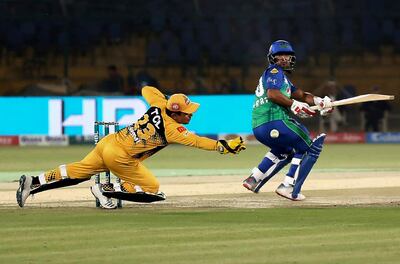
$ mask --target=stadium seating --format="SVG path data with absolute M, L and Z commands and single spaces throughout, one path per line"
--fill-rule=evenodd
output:
M 172 1 L 150 0 L 145 2 L 122 0 L 114 3 L 107 1 L 65 1 L 68 18 L 58 2 L 47 0 L 37 0 L 40 4 L 21 5 L 19 1 L 10 0 L 0 4 L 0 9 L 6 15 L 1 18 L 0 35 L 0 71 L 8 73 L 0 81 L 4 87 L 17 79 L 33 82 L 46 76 L 65 77 L 65 54 L 69 56 L 69 63 L 72 67 L 68 77 L 79 86 L 95 79 L 100 80 L 107 65 L 116 64 L 124 74 L 128 65 L 133 65 L 137 72 L 141 68 L 151 69 L 161 67 L 183 68 L 192 67 L 205 72 L 210 68 L 220 67 L 222 71 L 234 65 L 238 70 L 232 75 L 239 81 L 242 92 L 252 91 L 253 78 L 257 79 L 266 63 L 267 47 L 272 40 L 283 38 L 291 41 L 297 52 L 298 68 L 306 69 L 305 74 L 296 77 L 303 85 L 314 85 L 313 78 L 330 78 L 337 71 L 337 78 L 344 78 L 343 83 L 351 82 L 358 87 L 364 84 L 361 67 L 367 65 L 371 72 L 368 78 L 381 77 L 381 72 L 387 70 L 388 74 L 399 70 L 395 60 L 400 52 L 400 30 L 398 20 L 399 2 L 387 0 L 377 2 L 372 0 L 332 1 L 330 7 L 323 1 L 304 0 L 300 1 L 281 1 L 273 2 L 232 0 L 228 6 L 222 1 Z M 190 83 L 192 77 L 187 76 L 183 70 L 178 74 L 155 74 L 155 78 L 171 87 L 174 82 Z M 31 62 L 45 61 L 42 70 L 27 74 L 25 69 Z M 218 86 L 217 76 L 207 74 L 201 77 L 214 86 Z M 378 80 L 392 89 L 400 84 L 394 79 L 387 83 L 383 78 Z M 354 74 L 352 80 L 341 73 L 343 69 Z M 8 88 L 2 88 L 1 94 L 13 93 Z M 252 67 L 260 69 L 254 74 Z

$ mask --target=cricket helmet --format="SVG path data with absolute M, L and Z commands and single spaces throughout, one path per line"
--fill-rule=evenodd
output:
M 270 45 L 268 53 L 268 60 L 270 64 L 275 64 L 276 62 L 276 55 L 282 55 L 282 54 L 286 55 L 290 55 L 289 66 L 282 68 L 286 71 L 293 71 L 295 66 L 296 61 L 295 52 L 291 45 L 288 41 L 282 40 L 277 40 Z

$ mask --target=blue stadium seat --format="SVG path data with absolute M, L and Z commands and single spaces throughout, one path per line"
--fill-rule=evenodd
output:
M 147 7 L 148 13 L 150 20 L 150 29 L 151 31 L 159 33 L 163 31 L 165 27 L 166 21 L 166 3 L 163 2 L 165 1 L 161 1 L 157 0 L 158 1 L 149 1 L 147 2 L 148 6 Z
M 174 37 L 174 33 L 171 30 L 167 29 L 162 32 L 160 36 L 160 45 L 161 43 L 162 47 L 166 47 L 168 46 L 170 42 L 174 41 L 175 35 Z
M 366 46 L 369 50 L 373 51 L 377 51 L 379 47 L 378 48 L 378 44 L 381 38 L 381 31 L 378 24 L 378 20 L 377 19 L 370 16 L 365 15 L 362 19 L 362 25 L 363 45 Z
M 6 38 L 5 36 L 6 47 L 11 50 L 17 52 L 21 52 L 24 47 L 24 37 L 21 31 L 20 30 L 18 25 L 10 25 L 10 27 L 6 29 Z
M 179 44 L 179 42 L 174 37 L 168 44 L 165 49 L 165 55 L 167 64 L 168 63 L 177 64 L 182 62 L 182 55 L 181 50 Z
M 161 44 L 158 38 L 156 37 L 154 37 L 150 39 L 148 44 L 147 46 L 146 59 L 148 63 L 152 64 L 156 64 L 162 61 L 162 56 L 163 54 Z
M 188 46 L 192 45 L 195 41 L 194 33 L 192 28 L 190 27 L 184 27 L 180 32 L 180 36 L 181 42 L 185 47 Z
M 210 62 L 214 64 L 220 64 L 225 61 L 226 61 L 226 53 L 225 55 L 226 50 L 224 50 L 224 48 L 222 44 L 218 43 L 214 43 L 212 46 L 211 44 L 208 50 L 208 54 Z
M 226 44 L 230 43 L 231 37 L 231 26 L 227 17 L 221 16 L 216 18 L 215 24 L 216 25 L 212 27 L 216 30 L 216 35 L 218 36 L 219 40 L 222 44 Z
M 29 21 L 25 21 L 27 22 L 23 22 L 20 27 L 21 34 L 23 34 L 24 41 L 29 42 L 31 42 L 36 32 L 36 26 L 33 22 Z
M 398 53 L 400 53 L 400 29 L 396 29 L 396 31 L 394 33 L 394 41 L 395 51 Z
M 338 20 L 340 28 L 341 27 L 339 35 L 339 42 L 341 46 L 342 44 L 343 49 L 351 49 L 355 46 L 356 42 L 355 36 L 357 33 L 354 26 L 354 21 L 352 17 L 346 17 L 339 21 Z
M 89 49 L 90 43 L 88 33 L 86 28 L 79 22 L 78 22 L 73 26 L 72 30 L 72 34 L 70 38 L 70 43 L 74 48 L 77 51 L 86 51 Z
M 101 38 L 102 30 L 102 26 L 104 26 L 100 23 L 97 23 L 93 21 L 87 21 L 89 22 L 84 22 L 83 27 L 85 27 L 91 44 L 98 44 Z
M 278 39 L 288 39 L 292 38 L 292 34 L 291 30 L 292 26 L 289 21 L 284 19 L 285 20 L 275 20 L 271 23 L 274 25 L 275 32 L 274 33 L 275 37 L 273 38 Z
M 273 26 L 270 22 L 266 17 L 261 17 L 258 23 L 259 24 L 254 25 L 255 29 L 254 33 L 255 31 L 256 36 L 263 45 L 265 45 L 265 49 L 266 48 L 268 47 L 272 39 L 272 34 L 271 29 Z
M 295 43 L 297 44 L 294 47 L 294 48 L 296 52 L 296 60 L 299 61 L 306 61 L 307 57 L 307 48 L 305 44 L 302 42 L 300 41 Z
M 49 50 L 53 45 L 54 44 L 54 40 L 51 35 L 50 32 L 50 28 L 51 27 L 42 25 L 39 29 L 38 27 L 38 33 L 37 31 L 35 41 L 33 45 L 37 51 L 41 54 L 44 54 L 49 51 Z
M 393 44 L 394 40 L 395 30 L 395 24 L 394 19 L 386 18 L 388 19 L 383 19 L 382 24 L 382 34 L 385 42 L 389 42 L 389 43 Z
M 107 33 L 109 41 L 110 41 L 113 43 L 117 43 L 121 41 L 123 37 L 121 27 L 122 26 L 118 23 L 117 23 L 113 22 L 115 23 L 110 23 L 107 27 Z
M 191 64 L 201 63 L 200 62 L 201 56 L 201 52 L 200 48 L 197 43 L 193 43 L 193 44 L 184 48 L 185 52 L 185 62 Z
M 336 26 L 334 19 L 328 18 L 322 18 L 317 21 L 317 22 L 319 26 L 319 30 L 320 40 L 318 46 L 321 52 L 331 52 L 333 49 L 336 42 L 335 38 Z
M 226 59 L 229 64 L 234 65 L 240 65 L 242 61 L 247 57 L 245 57 L 246 51 L 246 47 L 244 43 L 243 39 L 238 39 L 236 40 L 235 40 L 231 43 L 232 44 L 227 46 L 227 55 Z
M 267 59 L 266 60 L 267 50 L 267 44 L 264 42 L 258 41 L 254 41 L 252 42 L 251 42 L 248 48 L 245 61 L 250 64 L 261 64 L 266 63 Z
M 213 45 L 214 45 L 214 41 L 212 31 L 213 26 L 211 21 L 207 19 L 208 20 L 202 20 L 195 23 L 195 26 L 196 40 L 200 45 L 201 47 L 208 48 Z
M 63 52 L 65 47 L 66 47 L 67 43 L 67 34 L 63 31 L 59 32 L 58 32 L 56 36 L 56 41 L 57 45 L 56 46 L 56 50 L 59 52 Z

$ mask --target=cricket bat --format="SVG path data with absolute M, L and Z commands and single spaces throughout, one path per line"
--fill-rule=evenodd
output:
M 363 94 L 365 95 L 361 95 L 341 100 L 331 102 L 333 107 L 345 105 L 354 104 L 372 101 L 389 100 L 394 100 L 394 96 L 392 95 L 372 94 Z M 318 110 L 318 106 L 311 106 L 310 108 L 315 111 L 316 110 Z

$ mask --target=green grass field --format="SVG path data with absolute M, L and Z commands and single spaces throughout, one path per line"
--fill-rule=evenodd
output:
M 398 222 L 400 215 L 398 208 L 344 208 L 268 209 L 250 210 L 246 209 L 228 210 L 185 209 L 177 210 L 124 210 L 108 212 L 94 209 L 46 209 L 2 210 L 0 221 L 0 263 L 286 263 L 398 263 L 400 256 L 400 229 Z
M 258 145 L 249 145 L 248 148 L 237 156 L 229 155 L 221 155 L 215 152 L 210 152 L 182 146 L 169 146 L 144 162 L 148 167 L 154 169 L 248 169 L 256 166 L 268 149 Z M 381 169 L 386 170 L 391 169 L 400 170 L 400 163 L 397 158 L 400 152 L 400 145 L 387 145 L 341 144 L 336 145 L 326 145 L 315 167 L 317 169 Z M 0 147 L 0 172 L 9 171 L 39 171 L 51 169 L 61 164 L 77 161 L 84 157 L 93 147 L 91 146 L 72 146 L 68 147 Z
M 342 206 L 325 208 L 303 207 L 257 209 L 193 208 L 128 207 L 114 211 L 105 211 L 92 208 L 63 207 L 59 208 L 21 208 L 0 207 L 0 263 L 217 263 L 400 263 L 400 211 L 397 203 L 389 206 Z M 258 146 L 251 146 L 238 156 L 226 156 L 179 146 L 170 146 L 147 161 L 146 165 L 153 170 L 209 170 L 220 171 L 233 169 L 247 171 L 259 162 L 266 150 Z M 398 161 L 399 145 L 326 145 L 315 169 L 319 170 L 400 171 L 400 165 Z M 48 170 L 61 164 L 79 160 L 90 150 L 90 145 L 64 148 L 0 148 L 0 177 L 5 177 L 14 171 L 16 175 L 22 172 Z

